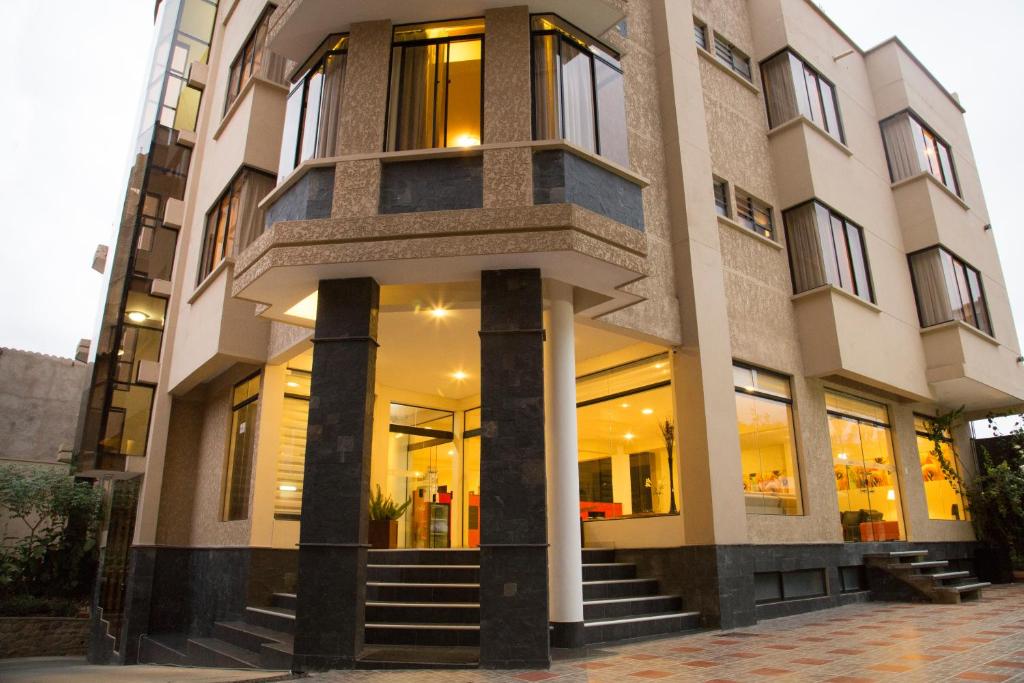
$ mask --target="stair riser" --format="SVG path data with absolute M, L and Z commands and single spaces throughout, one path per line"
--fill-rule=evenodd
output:
M 250 624 L 270 629 L 287 633 L 294 633 L 295 620 L 287 617 L 251 610 L 247 610 L 245 616 L 245 621 Z
M 582 559 L 583 563 L 606 563 L 615 562 L 615 551 L 612 549 L 584 549 L 582 553 Z
M 480 619 L 479 607 L 468 608 L 436 607 L 381 607 L 367 605 L 366 610 L 366 623 L 453 623 L 480 624 Z
M 296 609 L 297 600 L 295 596 L 290 594 L 276 594 L 272 596 L 271 601 L 272 606 L 282 608 L 294 610 Z
M 208 648 L 194 641 L 190 640 L 187 647 L 187 653 L 192 666 L 219 668 L 230 668 L 251 669 L 256 668 L 252 663 L 232 657 Z M 254 653 L 252 658 L 257 659 Z
M 584 619 L 589 620 L 635 616 L 676 611 L 682 611 L 682 600 L 678 597 L 665 597 L 652 600 L 646 600 L 631 602 L 621 602 L 597 605 L 584 605 Z
M 695 617 L 674 617 L 674 618 L 652 621 L 594 626 L 585 628 L 586 643 L 590 644 L 673 633 L 699 627 L 699 619 Z
M 369 581 L 380 582 L 450 583 L 479 583 L 479 577 L 480 573 L 478 568 L 469 569 L 456 567 L 439 568 L 374 566 L 367 569 L 367 576 Z
M 394 602 L 479 602 L 479 588 L 475 587 L 468 588 L 456 587 L 426 586 L 422 587 L 406 586 L 367 586 L 367 600 L 371 601 Z
M 584 585 L 583 590 L 584 600 L 595 600 L 608 598 L 631 597 L 653 595 L 658 593 L 658 582 L 654 579 L 649 580 L 623 583 L 615 583 Z
M 221 623 L 214 623 L 213 637 L 249 650 L 255 653 L 259 652 L 263 644 L 271 641 L 258 635 L 234 628 Z
M 163 665 L 168 666 L 187 666 L 189 663 L 187 656 L 150 639 L 144 636 L 140 644 L 139 663 Z
M 637 576 L 635 565 L 629 564 L 616 564 L 614 565 L 584 565 L 582 569 L 583 581 L 636 578 Z
M 262 668 L 278 670 L 291 670 L 292 666 L 292 654 L 274 648 L 263 647 L 260 651 L 260 663 Z
M 434 565 L 449 564 L 478 565 L 480 560 L 480 552 L 473 550 L 369 550 L 368 555 L 368 564 L 379 565 L 390 564 L 412 565 L 421 564 Z
M 431 646 L 479 646 L 479 630 L 443 630 L 375 628 L 367 626 L 366 633 L 366 643 L 378 645 L 408 645 Z

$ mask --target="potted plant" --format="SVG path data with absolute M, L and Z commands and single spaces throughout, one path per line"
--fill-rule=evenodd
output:
M 387 549 L 397 547 L 398 519 L 404 514 L 411 503 L 411 498 L 400 505 L 396 504 L 390 496 L 384 496 L 378 483 L 375 495 L 371 495 L 369 503 L 369 519 L 368 540 L 373 549 Z

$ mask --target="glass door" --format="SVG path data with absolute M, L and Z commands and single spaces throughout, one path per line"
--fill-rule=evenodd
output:
M 480 427 L 480 408 L 475 408 L 464 412 L 463 453 L 463 524 L 463 545 L 468 548 L 479 547 L 481 525 L 480 474 L 480 454 L 481 450 Z

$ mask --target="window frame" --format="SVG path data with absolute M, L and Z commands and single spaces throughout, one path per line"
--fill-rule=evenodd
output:
M 793 291 L 795 296 L 827 285 L 834 287 L 877 306 L 876 290 L 873 280 L 872 269 L 865 236 L 866 232 L 860 224 L 853 221 L 825 202 L 815 197 L 790 207 L 782 211 L 783 227 L 786 234 L 787 254 Z M 846 253 L 850 255 L 848 226 L 852 226 L 858 230 L 869 296 L 866 300 L 857 292 L 855 268 L 851 258 L 849 263 L 850 271 L 854 276 L 854 291 L 847 289 L 838 284 L 826 281 L 821 285 L 804 290 L 798 292 L 794 265 L 793 242 L 789 233 L 790 228 L 786 220 L 786 215 L 791 212 L 816 203 L 830 213 L 830 234 L 834 234 L 831 223 L 831 218 L 837 218 L 844 223 L 844 235 L 846 243 Z M 833 236 L 832 254 L 838 258 L 838 253 L 835 249 Z M 823 252 L 822 259 L 826 258 Z
M 625 75 L 621 65 L 621 54 L 617 51 L 565 19 L 556 13 L 550 12 L 530 13 L 530 62 L 531 84 L 531 138 L 537 141 L 536 90 L 536 67 L 535 38 L 539 36 L 555 36 L 558 40 L 559 49 L 564 41 L 582 54 L 588 56 L 590 60 L 589 68 L 593 114 L 595 155 L 617 162 L 603 155 L 601 139 L 601 118 L 598 97 L 597 81 L 595 60 L 599 60 L 606 66 L 619 74 L 623 79 L 624 84 Z M 585 40 L 572 40 L 561 31 L 554 29 L 534 29 L 533 24 L 536 17 L 554 17 L 568 32 L 578 34 L 599 48 L 595 50 Z M 565 115 L 565 94 L 561 71 L 559 71 L 558 86 L 559 126 L 559 139 L 567 141 Z M 626 147 L 628 156 L 629 143 L 627 130 L 626 135 Z M 563 66 L 559 58 L 559 70 Z M 607 58 L 615 59 L 614 63 Z
M 235 438 L 234 427 L 236 414 L 244 408 L 259 401 L 264 389 L 263 385 L 262 368 L 249 374 L 242 379 L 231 384 L 230 392 L 229 437 L 227 441 L 227 450 L 224 462 L 224 475 L 221 498 L 221 512 L 219 521 L 224 522 L 244 521 L 251 518 L 250 507 L 252 503 L 251 482 L 257 446 L 256 441 L 252 442 L 253 451 L 250 455 L 249 468 L 246 495 L 246 503 L 244 515 L 240 517 L 231 517 L 231 489 L 233 482 L 234 456 L 232 447 Z M 236 403 L 234 399 L 236 389 L 258 378 L 256 393 Z M 259 413 L 257 408 L 256 419 L 258 425 Z
M 391 121 L 391 105 L 394 70 L 395 48 L 402 47 L 402 58 L 404 62 L 404 48 L 431 45 L 449 45 L 453 42 L 479 40 L 481 47 L 480 72 L 480 145 L 485 144 L 486 33 L 486 22 L 484 32 L 479 33 L 428 39 L 395 41 L 395 31 L 404 27 L 420 25 L 439 25 L 454 22 L 478 19 L 485 23 L 484 15 L 478 15 L 437 20 L 410 22 L 392 25 L 388 64 L 387 97 L 385 105 L 383 152 L 389 153 Z M 428 149 L 447 149 L 448 122 L 448 91 L 446 86 L 445 92 L 443 145 L 438 146 L 393 151 L 410 151 Z M 433 114 L 435 120 L 437 116 L 437 94 L 435 90 L 434 97 Z M 401 79 L 397 87 L 401 88 Z M 398 75 L 401 77 L 401 68 Z
M 260 13 L 246 37 L 228 67 L 227 90 L 224 108 L 225 115 L 238 98 L 248 82 L 256 76 L 256 57 L 258 52 L 260 58 L 260 65 L 262 65 L 263 54 L 267 49 L 267 40 L 270 28 L 270 18 L 277 7 L 276 3 L 268 2 Z M 239 79 L 236 84 L 233 80 L 235 68 L 245 56 L 245 52 L 250 46 L 254 47 L 249 63 L 249 75 L 243 80 L 241 76 L 243 69 L 239 69 Z M 260 29 L 265 27 L 263 45 L 257 48 L 255 42 Z
M 241 197 L 242 186 L 240 182 L 247 173 L 252 173 L 261 175 L 272 180 L 275 186 L 277 182 L 277 176 L 247 164 L 243 164 L 236 171 L 212 203 L 210 207 L 204 215 L 203 231 L 200 246 L 200 255 L 198 267 L 196 285 L 203 283 L 224 261 L 234 256 L 227 253 L 226 246 L 227 237 L 230 231 L 226 227 L 224 233 L 221 246 L 222 252 L 221 258 L 215 263 L 211 261 L 207 269 L 206 264 L 208 258 L 212 259 L 213 251 L 207 253 L 207 240 L 209 236 L 211 215 L 219 211 L 224 200 L 228 199 L 228 213 L 225 226 L 229 225 L 231 220 L 230 203 L 230 196 L 235 190 L 236 183 L 240 183 L 237 188 Z
M 733 193 L 735 212 L 735 220 L 745 228 L 762 237 L 778 242 L 778 231 L 774 219 L 774 207 L 743 189 L 733 187 Z M 757 223 L 755 217 L 758 210 L 769 218 L 767 229 L 770 234 L 766 235 L 761 232 L 762 227 Z M 749 209 L 749 218 L 741 212 L 741 196 L 747 199 L 744 209 Z M 760 204 L 761 208 L 756 207 L 755 203 Z
M 952 147 L 942 136 L 938 135 L 932 127 L 925 123 L 923 118 L 910 106 L 883 118 L 878 122 L 891 183 L 896 183 L 891 157 L 886 142 L 885 123 L 906 115 L 921 128 L 924 133 L 931 135 L 935 144 L 936 155 L 941 175 L 937 175 L 928 168 L 921 168 L 919 173 L 927 173 L 931 175 L 941 184 L 962 200 L 963 195 Z M 944 148 L 948 159 L 953 185 L 951 188 L 945 181 L 939 150 L 940 146 Z M 925 153 L 923 146 L 914 147 L 915 152 L 921 154 Z M 914 140 L 917 144 L 921 145 L 925 140 Z
M 731 184 L 726 180 L 716 175 L 713 178 L 713 191 L 716 210 L 716 214 L 723 217 L 733 219 L 733 213 L 731 197 Z M 719 186 L 722 190 L 722 196 L 723 205 L 719 204 L 718 190 Z
M 844 145 L 847 144 L 842 112 L 838 94 L 839 90 L 833 81 L 827 77 L 798 51 L 787 45 L 787 46 L 773 53 L 758 63 L 762 84 L 762 88 L 767 94 L 767 89 L 764 71 L 765 65 L 783 53 L 788 53 L 799 61 L 805 69 L 814 73 L 819 83 L 818 93 L 818 102 L 822 112 L 822 121 L 818 121 L 805 117 L 817 126 L 824 132 Z M 838 136 L 832 134 L 827 127 L 827 118 L 824 114 L 824 100 L 821 94 L 820 82 L 827 84 L 831 89 L 836 118 Z M 773 122 L 766 94 L 764 100 L 769 131 L 787 122 L 788 121 Z M 806 90 L 806 74 L 804 80 L 804 86 Z M 802 115 L 798 112 L 798 117 Z
M 926 509 L 929 520 L 940 521 L 971 522 L 971 517 L 967 499 L 963 492 L 953 491 L 960 500 L 960 506 L 962 517 L 954 520 L 932 517 L 930 512 L 926 482 L 922 476 L 922 485 L 925 491 Z M 947 431 L 939 440 L 950 445 L 951 455 L 950 463 L 959 478 L 964 478 L 957 453 L 952 448 L 954 441 L 951 431 Z M 913 414 L 915 435 L 915 442 L 917 437 L 925 437 L 931 443 L 932 434 L 926 431 L 921 431 L 917 426 L 917 421 L 934 422 L 935 418 L 924 414 L 915 412 Z M 920 468 L 921 451 L 918 447 L 918 464 Z
M 907 260 L 919 323 L 922 330 L 953 322 L 961 322 L 991 337 L 995 337 L 995 329 L 987 299 L 982 272 L 942 243 L 937 244 L 908 253 Z M 964 269 L 965 281 L 970 291 L 970 281 L 967 277 L 968 272 L 974 272 L 980 291 L 980 296 L 988 329 L 964 320 L 960 320 L 952 315 L 954 310 L 952 301 L 950 301 L 950 319 L 929 325 L 924 325 L 924 314 L 913 261 L 913 257 L 934 250 L 944 253 L 950 257 L 955 267 L 959 266 Z M 974 320 L 979 321 L 973 297 L 969 302 L 974 316 Z
M 697 17 L 693 15 L 694 35 L 695 43 L 700 50 L 708 51 L 708 24 Z M 698 31 L 700 34 L 701 38 L 699 42 L 697 40 Z
M 753 84 L 753 62 L 750 56 L 746 53 L 738 48 L 736 45 L 716 31 L 712 31 L 712 42 L 713 51 L 708 50 L 719 62 L 749 82 Z M 726 61 L 720 51 L 720 46 L 729 52 L 729 61 Z M 741 64 L 745 64 L 746 72 L 736 67 L 738 57 Z

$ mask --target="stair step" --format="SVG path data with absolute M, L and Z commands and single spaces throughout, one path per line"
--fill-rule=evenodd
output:
M 420 565 L 406 564 L 370 564 L 367 569 L 368 581 L 379 582 L 451 583 L 466 583 L 479 582 L 480 569 L 478 565 L 454 564 L 424 564 Z
M 901 551 L 893 551 L 882 553 L 868 553 L 863 556 L 867 558 L 899 558 L 922 557 L 927 556 L 930 552 L 927 550 L 903 550 Z
M 479 646 L 479 624 L 457 623 L 369 623 L 365 625 L 366 643 L 378 645 L 456 646 Z
M 593 600 L 606 598 L 647 596 L 657 594 L 658 588 L 658 579 L 646 578 L 632 578 L 630 579 L 614 579 L 583 582 L 583 592 L 584 600 Z
M 255 669 L 261 667 L 259 655 L 242 647 L 214 638 L 204 637 L 188 638 L 187 645 L 187 651 L 190 659 L 195 665 L 222 668 L 232 668 Z
M 451 583 L 445 584 L 425 583 L 379 582 L 367 582 L 367 599 L 372 601 L 393 602 L 479 602 L 479 583 Z
M 440 565 L 444 564 L 465 565 L 478 565 L 480 556 L 478 549 L 393 549 L 389 550 L 377 549 L 368 551 L 368 563 L 374 565 L 416 565 L 421 564 Z
M 584 581 L 608 579 L 617 579 L 636 578 L 636 565 L 629 563 L 601 562 L 603 563 L 584 563 L 582 566 L 582 576 Z
M 615 550 L 612 548 L 584 548 L 582 551 L 582 560 L 584 563 L 615 562 Z
M 700 621 L 699 612 L 670 612 L 668 613 L 656 614 L 625 618 L 603 619 L 584 622 L 586 643 L 590 644 L 672 633 L 697 628 Z
M 271 602 L 273 607 L 278 608 L 290 609 L 292 610 L 296 609 L 296 594 L 292 593 L 273 593 L 271 597 Z
M 356 669 L 433 669 L 437 668 L 452 669 L 477 668 L 479 660 L 479 648 L 463 646 L 376 646 L 370 645 L 365 647 L 356 664 Z
M 366 601 L 366 621 L 373 623 L 388 623 L 392 622 L 405 623 L 472 623 L 479 624 L 480 618 L 479 604 L 466 602 L 414 602 L 392 601 Z
M 976 591 L 991 586 L 991 583 L 978 581 L 974 582 L 937 587 L 936 590 L 941 592 L 956 593 L 962 593 Z
M 295 610 L 280 608 L 246 607 L 245 622 L 268 629 L 293 634 L 295 623 Z
M 289 645 L 293 642 L 293 636 L 289 633 L 270 629 L 242 621 L 235 621 L 231 622 L 215 622 L 213 632 L 213 636 L 218 639 L 259 654 L 263 644 L 274 643 L 285 643 Z
M 266 643 L 261 647 L 260 654 L 261 668 L 276 670 L 291 670 L 293 662 L 293 645 L 290 643 Z
M 187 642 L 185 637 L 177 634 L 155 634 L 143 636 L 140 645 L 139 659 L 140 663 L 170 666 L 184 666 L 188 665 Z
M 957 579 L 967 578 L 971 575 L 969 571 L 963 570 L 965 571 L 958 571 L 940 572 L 921 575 L 934 579 L 942 581 Z
M 646 596 L 589 600 L 583 603 L 585 621 L 648 615 L 662 613 L 677 612 L 682 609 L 682 600 L 681 596 L 665 595 Z
M 918 569 L 937 568 L 947 567 L 949 563 L 945 560 L 933 560 L 929 561 L 919 561 L 902 564 L 896 566 L 904 566 Z

